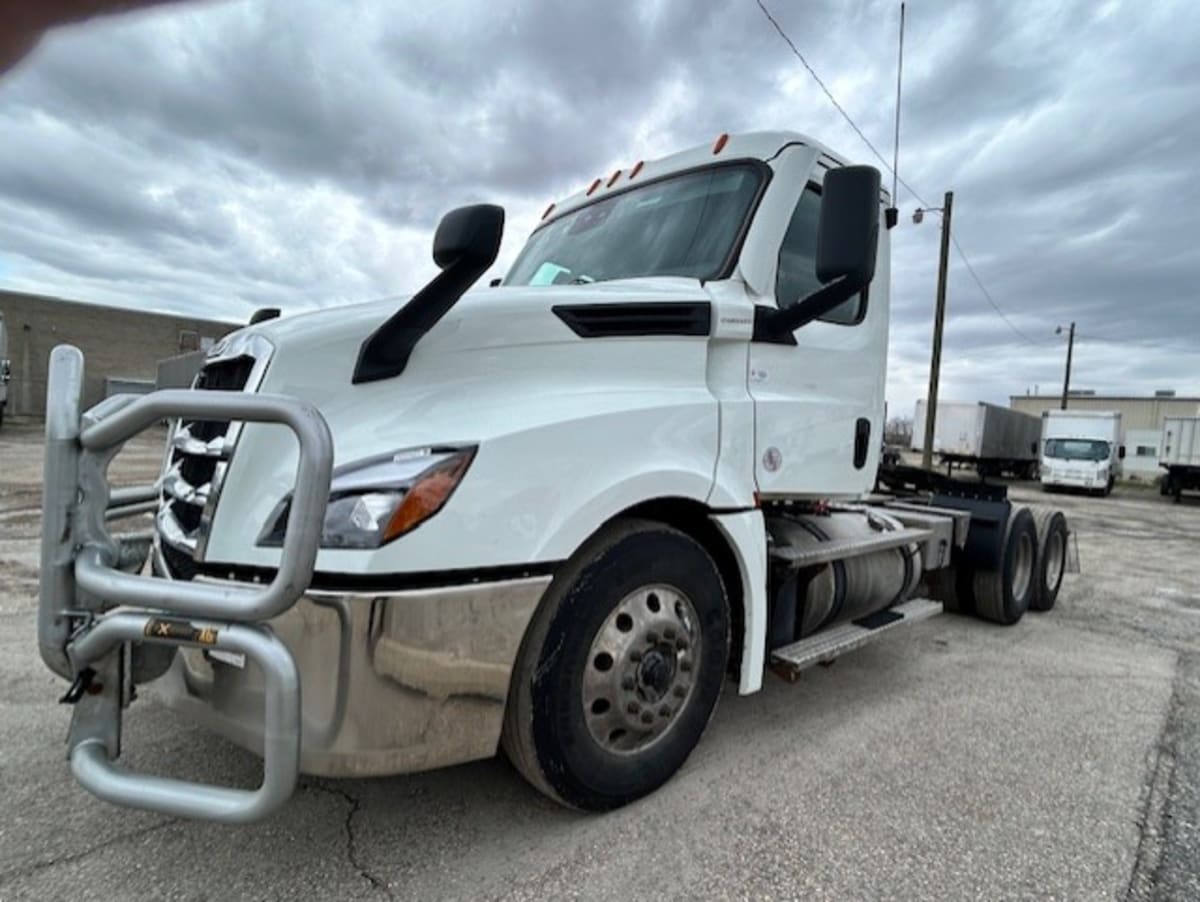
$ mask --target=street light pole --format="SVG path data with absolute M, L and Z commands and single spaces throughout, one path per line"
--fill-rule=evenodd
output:
M 929 385 L 927 397 L 922 459 L 922 468 L 931 470 L 937 408 L 943 328 L 945 313 L 953 192 L 948 190 L 944 196 L 940 253 Z
M 1073 350 L 1073 346 L 1075 331 L 1075 322 L 1071 322 L 1069 329 L 1069 336 L 1063 387 L 1061 401 L 1061 409 L 1066 410 L 1068 406 L 1069 386 L 1071 373 Z M 1061 326 L 1057 329 L 1061 334 Z

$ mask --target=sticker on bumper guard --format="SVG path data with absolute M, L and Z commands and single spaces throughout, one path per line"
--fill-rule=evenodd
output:
M 183 642 L 190 642 L 202 645 L 215 645 L 218 635 L 218 629 L 211 627 L 199 627 L 189 622 L 155 618 L 148 621 L 144 629 L 144 635 L 148 637 Z

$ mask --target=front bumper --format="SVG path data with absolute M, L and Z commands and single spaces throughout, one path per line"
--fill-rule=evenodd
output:
M 1041 478 L 1042 485 L 1047 486 L 1091 489 L 1104 487 L 1107 481 L 1094 473 L 1073 472 L 1057 473 L 1050 474 L 1043 471 Z
M 551 577 L 539 577 L 389 593 L 355 594 L 310 592 L 267 625 L 287 648 L 296 664 L 301 684 L 300 771 L 330 777 L 370 776 L 420 771 L 493 756 L 497 752 L 511 673 L 523 634 Z M 167 674 L 150 687 L 172 707 L 243 747 L 263 754 L 264 674 L 252 663 L 192 646 L 181 650 Z

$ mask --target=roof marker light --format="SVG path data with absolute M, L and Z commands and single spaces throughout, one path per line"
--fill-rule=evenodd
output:
M 606 187 L 612 187 L 613 185 L 618 179 L 621 174 L 621 170 L 617 169 L 612 175 L 607 182 Z
M 551 203 L 546 209 L 541 218 L 543 221 L 547 218 L 556 207 L 556 203 Z
M 729 135 L 726 133 L 722 133 L 715 141 L 712 152 L 715 155 L 721 152 L 721 151 L 726 145 L 729 139 Z
M 635 165 L 631 170 L 629 176 L 631 180 L 640 172 L 644 165 L 644 161 L 638 161 Z
M 589 196 L 593 194 L 600 185 L 603 179 L 597 178 L 590 186 L 585 193 L 585 196 Z

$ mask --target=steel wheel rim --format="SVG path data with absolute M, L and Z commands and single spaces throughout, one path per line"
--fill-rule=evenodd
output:
M 1054 593 L 1058 590 L 1063 574 L 1065 555 L 1065 540 L 1062 531 L 1055 530 L 1047 537 L 1046 550 L 1046 578 L 1045 583 L 1048 593 Z
M 690 599 L 678 589 L 660 583 L 639 588 L 621 599 L 596 632 L 584 664 L 581 701 L 585 723 L 594 741 L 609 753 L 628 755 L 641 752 L 669 734 L 695 696 L 695 678 L 699 671 L 701 651 L 699 618 Z
M 1023 597 L 1028 590 L 1032 579 L 1033 547 L 1033 540 L 1028 534 L 1023 532 L 1019 537 L 1016 552 L 1016 557 L 1013 568 L 1012 583 L 1013 594 L 1015 598 Z

